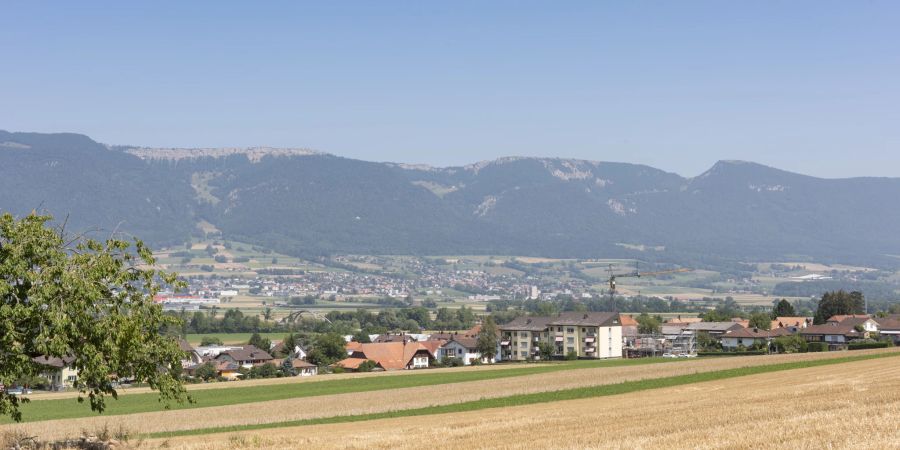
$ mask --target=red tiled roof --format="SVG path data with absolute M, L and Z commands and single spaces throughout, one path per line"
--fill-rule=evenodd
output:
M 404 369 L 410 362 L 415 354 L 421 351 L 428 352 L 432 358 L 436 351 L 442 344 L 440 341 L 426 341 L 424 342 L 406 342 L 367 343 L 359 344 L 351 349 L 349 344 L 347 348 L 353 351 L 355 355 L 343 361 L 362 358 L 374 361 L 386 370 L 399 369 Z

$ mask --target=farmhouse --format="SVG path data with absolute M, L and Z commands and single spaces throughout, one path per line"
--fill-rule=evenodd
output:
M 880 318 L 876 319 L 879 325 L 879 331 L 882 336 L 890 337 L 894 341 L 895 345 L 900 345 L 900 319 Z
M 258 365 L 273 361 L 273 357 L 268 353 L 252 345 L 248 345 L 243 347 L 220 352 L 214 359 L 218 361 L 224 361 L 234 363 L 242 367 L 249 368 Z
M 743 328 L 735 330 L 729 331 L 719 336 L 723 348 L 732 350 L 740 347 L 749 348 L 758 345 L 767 345 L 773 337 L 772 333 L 766 330 L 761 330 L 757 328 Z
M 827 322 L 826 324 L 818 325 L 812 325 L 800 330 L 799 334 L 809 342 L 823 342 L 828 344 L 830 350 L 842 350 L 848 348 L 848 343 L 853 340 L 868 338 L 870 335 L 868 331 L 857 331 L 853 325 L 849 324 L 834 322 Z
M 314 376 L 318 374 L 318 368 L 316 365 L 303 360 L 295 358 L 291 360 L 291 365 L 296 373 L 297 376 L 305 377 L 308 376 Z M 285 360 L 281 359 L 276 359 L 271 362 L 278 367 L 281 368 Z
M 437 341 L 427 342 L 404 341 L 400 342 L 368 343 L 349 343 L 347 349 L 351 356 L 333 365 L 352 370 L 358 369 L 359 364 L 369 359 L 385 370 L 395 370 L 427 368 L 436 356 L 435 352 L 441 343 Z
M 42 370 L 41 376 L 48 380 L 52 390 L 63 390 L 72 387 L 78 378 L 78 371 L 74 366 L 75 358 L 70 356 L 61 358 L 42 356 L 31 360 L 41 366 Z
M 188 370 L 202 363 L 203 361 L 203 356 L 186 341 L 182 339 L 178 340 L 179 347 L 183 353 L 181 363 L 183 369 Z

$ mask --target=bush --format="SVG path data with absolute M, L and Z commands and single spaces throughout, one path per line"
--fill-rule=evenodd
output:
M 851 342 L 848 346 L 849 350 L 877 349 L 878 348 L 887 348 L 893 345 L 889 342 L 882 341 L 878 342 L 873 342 L 866 341 L 862 342 Z
M 200 346 L 204 346 L 223 345 L 223 341 L 218 337 L 214 336 L 203 336 L 201 340 Z
M 778 353 L 799 353 L 806 352 L 808 347 L 806 340 L 800 336 L 794 335 L 788 336 L 780 336 L 774 339 L 773 342 Z
M 568 360 L 575 360 L 578 358 L 577 354 L 574 350 L 570 350 L 565 356 L 565 359 Z
M 829 347 L 827 343 L 823 342 L 809 342 L 807 345 L 807 352 L 824 352 L 828 351 Z
M 464 365 L 464 363 L 461 359 L 453 357 L 443 357 L 439 363 L 439 367 L 459 367 Z
M 370 360 L 366 360 L 359 365 L 357 371 L 360 372 L 370 372 L 377 367 L 377 363 L 374 363 L 376 362 Z

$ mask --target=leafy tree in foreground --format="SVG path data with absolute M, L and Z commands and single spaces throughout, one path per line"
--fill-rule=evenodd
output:
M 111 238 L 104 242 L 78 237 L 69 239 L 62 231 L 49 226 L 50 217 L 33 214 L 17 220 L 11 214 L 2 214 L 0 221 L 0 383 L 9 385 L 19 378 L 38 375 L 43 368 L 32 359 L 39 357 L 73 357 L 79 375 L 74 387 L 88 399 L 92 410 L 103 412 L 107 395 L 117 399 L 115 384 L 119 379 L 131 378 L 144 382 L 157 391 L 164 402 L 189 400 L 180 379 L 182 353 L 175 339 L 160 334 L 160 328 L 177 324 L 177 318 L 165 315 L 152 299 L 162 284 L 177 284 L 175 275 L 152 269 L 155 262 L 150 249 L 137 239 L 133 248 L 127 241 Z M 20 405 L 29 400 L 0 391 L 0 413 L 21 422 Z
M 488 363 L 493 363 L 495 357 L 497 352 L 497 348 L 499 331 L 492 317 L 487 315 L 484 320 L 476 340 L 476 348 L 480 354 L 490 362 Z

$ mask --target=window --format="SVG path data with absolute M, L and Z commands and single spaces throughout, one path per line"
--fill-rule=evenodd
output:
M 520 332 L 520 337 L 525 338 L 529 337 L 528 336 L 528 333 L 526 332 Z
M 574 337 L 568 337 L 567 339 L 567 343 L 569 344 L 573 344 L 574 342 Z
M 527 357 L 527 352 L 523 351 L 521 351 L 520 354 L 521 357 Z
M 584 328 L 582 328 L 581 331 L 581 333 L 586 333 L 586 329 Z
M 562 332 L 562 327 L 557 327 L 557 331 L 560 332 Z
M 571 346 L 570 346 L 568 347 L 567 348 L 567 352 L 571 352 L 575 351 L 575 348 Z
M 521 342 L 520 345 L 521 348 L 526 348 L 528 347 L 528 343 L 526 342 Z
M 574 333 L 575 331 L 575 329 L 570 327 L 570 328 L 567 329 L 567 333 Z

